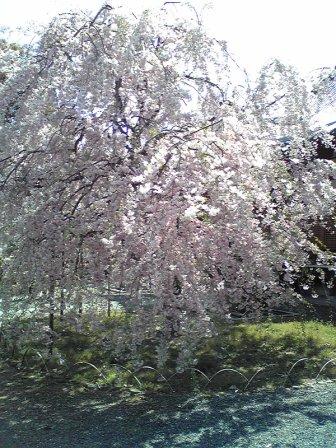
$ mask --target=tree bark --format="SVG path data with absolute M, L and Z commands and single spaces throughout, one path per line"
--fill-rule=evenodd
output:
M 49 293 L 49 306 L 50 304 L 49 319 L 50 338 L 49 349 L 49 355 L 51 356 L 53 355 L 54 337 L 53 332 L 54 334 L 54 314 L 55 310 L 54 291 L 54 286 L 53 284 L 50 288 Z
M 64 291 L 62 287 L 61 291 L 61 295 L 60 308 L 60 317 L 62 321 L 62 319 L 64 314 L 65 304 L 64 295 Z
M 110 317 L 111 315 L 111 304 L 110 283 L 108 278 L 107 280 L 107 291 L 108 295 L 107 302 L 107 316 Z

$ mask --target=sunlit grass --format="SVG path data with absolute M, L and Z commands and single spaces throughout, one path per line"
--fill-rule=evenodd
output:
M 197 363 L 193 368 L 179 374 L 175 371 L 177 347 L 172 346 L 166 367 L 157 370 L 153 343 L 148 340 L 141 350 L 144 363 L 142 368 L 135 368 L 131 361 L 116 360 L 101 342 L 103 338 L 112 337 L 115 328 L 129 318 L 125 313 L 105 320 L 102 330 L 90 330 L 89 325 L 82 325 L 80 332 L 57 321 L 58 336 L 54 346 L 54 361 L 49 359 L 50 375 L 58 375 L 59 379 L 81 388 L 87 386 L 108 387 L 116 390 L 127 389 L 154 391 L 223 390 L 235 386 L 241 389 L 250 389 L 260 386 L 273 386 L 297 384 L 308 378 L 315 378 L 324 362 L 336 357 L 336 327 L 330 323 L 315 321 L 266 322 L 233 324 L 219 323 L 217 336 L 203 339 L 196 354 Z M 39 369 L 43 367 L 33 350 L 27 354 L 22 368 Z M 333 363 L 329 363 L 322 375 L 333 376 L 336 372 Z M 62 361 L 62 365 L 58 364 L 57 359 Z

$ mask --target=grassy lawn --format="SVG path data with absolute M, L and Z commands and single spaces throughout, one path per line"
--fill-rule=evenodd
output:
M 217 336 L 205 341 L 198 354 L 199 360 L 194 369 L 169 379 L 170 388 L 166 381 L 158 381 L 158 373 L 150 370 L 134 371 L 130 363 L 125 363 L 123 369 L 112 365 L 114 361 L 100 345 L 102 334 L 76 331 L 70 328 L 62 328 L 62 336 L 56 342 L 55 351 L 66 360 L 63 367 L 48 363 L 49 372 L 45 371 L 39 357 L 28 356 L 22 365 L 22 354 L 9 361 L 4 351 L 0 367 L 0 448 L 64 448 L 97 447 L 162 448 L 195 447 L 279 448 L 290 447 L 333 448 L 336 444 L 335 396 L 336 385 L 322 380 L 336 377 L 332 362 L 327 366 L 318 381 L 313 380 L 327 360 L 336 358 L 336 327 L 330 324 L 315 321 L 297 322 L 219 325 Z M 147 346 L 143 353 L 149 366 L 154 361 Z M 175 373 L 169 365 L 161 373 L 167 378 Z M 93 363 L 104 374 L 104 378 L 89 364 L 73 365 L 79 362 Z M 222 369 L 227 369 L 217 374 L 210 383 L 199 371 L 210 377 Z M 241 375 L 249 379 L 257 372 L 256 378 L 247 386 Z M 309 358 L 297 364 L 288 377 L 288 372 L 295 362 L 304 358 Z M 109 322 L 105 330 L 109 332 L 114 323 Z M 174 366 L 174 359 L 170 359 L 170 366 Z
M 104 331 L 96 332 L 89 331 L 84 325 L 82 331 L 76 331 L 72 328 L 58 326 L 58 331 L 61 336 L 55 341 L 55 354 L 64 361 L 62 365 L 47 363 L 49 367 L 48 377 L 65 384 L 71 389 L 81 390 L 89 388 L 109 388 L 120 392 L 129 391 L 133 393 L 153 392 L 174 390 L 180 392 L 187 392 L 192 390 L 213 391 L 220 391 L 235 387 L 241 390 L 245 388 L 249 378 L 255 375 L 254 379 L 247 385 L 248 389 L 263 387 L 272 388 L 283 385 L 299 384 L 316 376 L 327 361 L 336 357 L 336 327 L 331 324 L 315 321 L 297 321 L 277 323 L 271 321 L 252 324 L 218 324 L 218 334 L 214 337 L 204 340 L 197 353 L 198 361 L 192 368 L 183 373 L 175 373 L 175 359 L 176 349 L 173 344 L 167 366 L 159 371 L 152 369 L 155 365 L 152 346 L 149 342 L 142 350 L 144 365 L 142 369 L 134 368 L 131 362 L 122 362 L 112 357 L 107 348 L 102 346 L 101 340 L 112 332 L 114 323 L 112 319 L 106 323 Z M 11 361 L 21 368 L 30 369 L 43 378 L 45 374 L 39 373 L 42 363 L 39 355 L 33 350 L 27 353 L 22 364 L 22 350 Z M 336 374 L 333 363 L 329 363 L 320 375 L 325 378 Z M 43 355 L 43 347 L 37 347 L 36 348 Z M 212 378 L 211 383 L 205 377 Z

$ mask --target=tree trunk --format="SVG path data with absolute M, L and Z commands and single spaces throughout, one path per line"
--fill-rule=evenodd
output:
M 62 287 L 61 291 L 61 295 L 60 310 L 60 317 L 62 321 L 62 319 L 64 314 L 65 304 L 64 295 L 64 291 Z
M 110 287 L 110 283 L 108 278 L 107 281 L 107 291 L 108 295 L 107 302 L 107 316 L 110 317 L 111 315 L 111 300 Z
M 53 353 L 54 339 L 54 334 L 53 336 L 54 330 L 54 314 L 55 310 L 54 291 L 54 287 L 53 284 L 50 288 L 49 293 L 49 302 L 50 306 L 49 317 L 50 340 L 49 347 L 49 354 L 51 357 Z
M 49 317 L 49 327 L 51 331 L 54 331 L 54 312 L 50 312 Z

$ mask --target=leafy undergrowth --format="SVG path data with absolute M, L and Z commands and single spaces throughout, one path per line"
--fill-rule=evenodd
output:
M 127 391 L 136 394 L 173 391 L 182 392 L 193 390 L 209 391 L 220 391 L 228 389 L 250 390 L 261 387 L 271 388 L 302 383 L 309 379 L 314 379 L 320 373 L 321 378 L 336 378 L 336 372 L 333 362 L 326 363 L 336 357 L 336 327 L 331 324 L 316 321 L 266 322 L 251 324 L 218 324 L 218 335 L 210 339 L 206 339 L 197 354 L 197 363 L 191 368 L 181 373 L 176 371 L 174 358 L 176 351 L 173 346 L 166 368 L 159 370 L 155 369 L 154 349 L 149 343 L 141 350 L 145 364 L 137 368 L 130 362 L 123 363 L 111 356 L 102 342 L 112 331 L 116 322 L 112 319 L 105 323 L 104 330 L 89 330 L 89 326 L 82 325 L 80 330 L 69 327 L 64 327 L 58 322 L 58 338 L 55 343 L 53 358 L 48 359 L 42 347 L 35 346 L 16 353 L 11 361 L 20 369 L 35 375 L 38 380 L 58 383 L 72 391 L 82 391 L 89 388 L 107 388 L 121 392 Z M 8 352 L 2 354 L 9 359 Z

